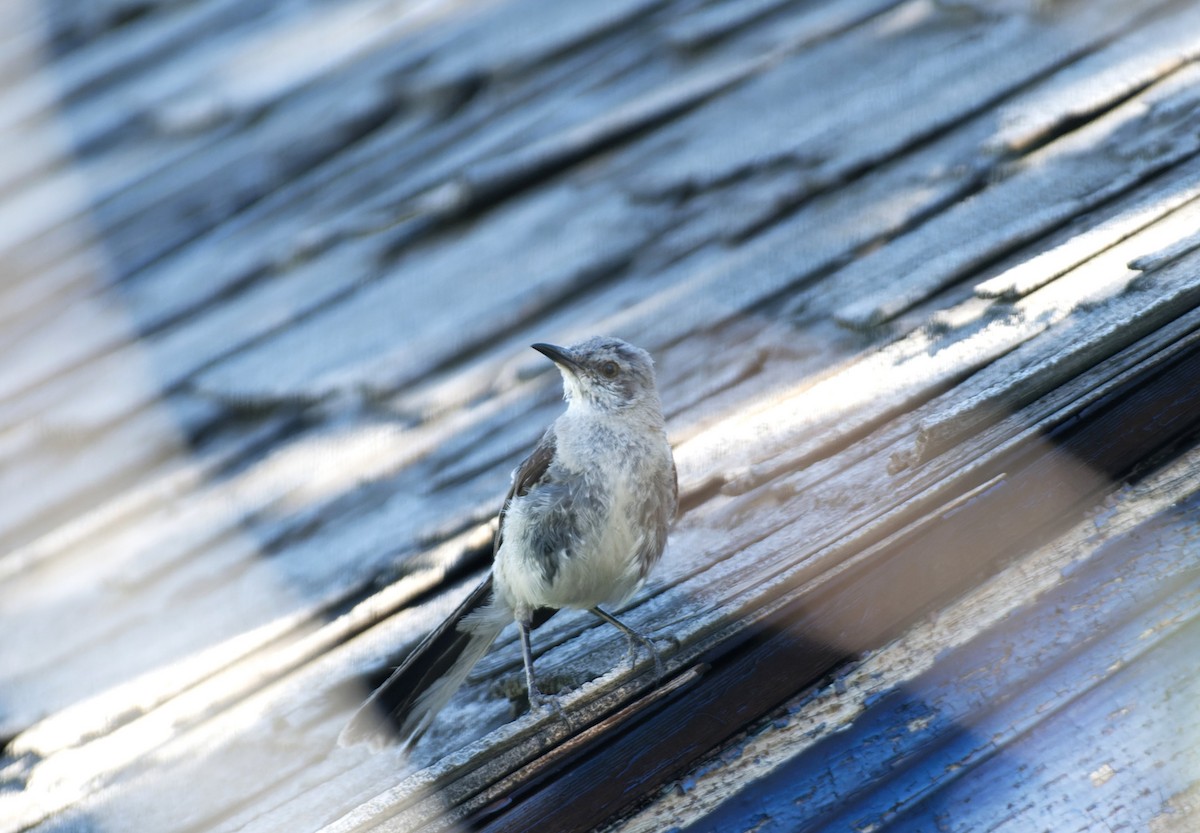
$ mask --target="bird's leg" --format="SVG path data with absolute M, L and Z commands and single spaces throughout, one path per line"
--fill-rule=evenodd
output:
M 518 626 L 520 634 L 526 677 L 527 687 L 531 711 L 547 707 L 566 723 L 570 731 L 575 731 L 576 727 L 570 717 L 563 709 L 557 696 L 545 694 L 538 688 L 534 675 L 530 635 L 532 623 L 532 617 L 518 618 Z
M 532 617 L 518 619 L 518 621 L 529 701 L 531 710 L 548 707 L 566 719 L 556 696 L 544 694 L 537 686 L 534 671 L 530 635 Z
M 657 649 L 651 640 L 643 634 L 626 625 L 597 606 L 590 609 L 593 614 L 625 633 L 629 639 L 629 657 L 631 668 L 636 664 L 636 643 L 641 643 L 649 652 L 654 662 L 656 681 L 664 676 L 664 667 L 662 659 Z
M 537 687 L 534 672 L 530 636 L 530 622 L 526 619 L 519 619 L 518 624 L 529 700 L 531 708 L 539 708 L 543 705 L 545 697 Z

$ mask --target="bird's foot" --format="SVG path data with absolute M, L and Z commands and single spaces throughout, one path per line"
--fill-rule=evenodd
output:
M 598 607 L 593 607 L 590 612 L 624 632 L 629 640 L 629 648 L 628 657 L 631 670 L 636 670 L 636 663 L 637 643 L 642 644 L 647 650 L 654 662 L 656 681 L 661 680 L 665 673 L 665 667 L 661 655 L 651 639 L 638 631 L 626 625 L 615 617 Z
M 643 635 L 631 631 L 628 635 L 628 660 L 631 670 L 637 669 L 637 646 L 640 644 L 645 647 L 654 663 L 655 680 L 660 681 L 665 675 L 665 666 L 661 655 L 653 640 Z
M 549 712 L 565 723 L 571 731 L 575 731 L 575 725 L 567 711 L 563 708 L 560 695 L 545 694 L 536 688 L 531 688 L 529 692 L 530 713 Z
M 528 694 L 529 703 L 531 711 L 551 710 L 560 713 L 562 711 L 558 696 L 543 693 L 538 688 L 530 688 Z

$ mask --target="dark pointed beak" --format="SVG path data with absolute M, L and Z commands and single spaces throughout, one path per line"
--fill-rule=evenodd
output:
M 564 367 L 576 374 L 581 369 L 580 365 L 575 359 L 569 351 L 564 348 L 549 344 L 542 343 L 531 344 L 532 348 L 540 352 L 560 367 Z

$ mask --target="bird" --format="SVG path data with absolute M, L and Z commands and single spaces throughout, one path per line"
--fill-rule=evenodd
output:
M 593 337 L 568 348 L 540 342 L 531 346 L 555 363 L 562 377 L 565 408 L 514 472 L 497 520 L 491 571 L 455 611 L 423 640 L 361 706 L 338 738 L 343 746 L 365 741 L 377 746 L 399 741 L 408 749 L 418 741 L 504 628 L 515 621 L 519 633 L 530 708 L 558 707 L 536 684 L 530 633 L 562 608 L 587 610 L 628 636 L 630 660 L 636 660 L 637 643 L 648 648 L 660 678 L 663 664 L 652 641 L 605 610 L 622 605 L 639 590 L 662 555 L 678 506 L 678 479 L 650 353 L 614 337 Z

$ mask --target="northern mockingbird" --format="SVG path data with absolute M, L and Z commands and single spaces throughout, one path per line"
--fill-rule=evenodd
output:
M 530 705 L 538 708 L 546 699 L 536 685 L 529 633 L 561 608 L 587 609 L 629 636 L 631 658 L 636 654 L 635 640 L 648 647 L 661 674 L 661 664 L 651 641 L 616 619 L 600 607 L 621 605 L 638 590 L 661 555 L 677 508 L 677 479 L 649 353 L 617 339 L 597 337 L 567 348 L 544 344 L 532 345 L 556 364 L 562 375 L 567 407 L 513 474 L 512 484 L 500 512 L 491 573 L 434 632 L 430 633 L 363 705 L 340 736 L 343 745 L 363 740 L 415 743 L 507 624 L 515 621 L 519 627 Z

